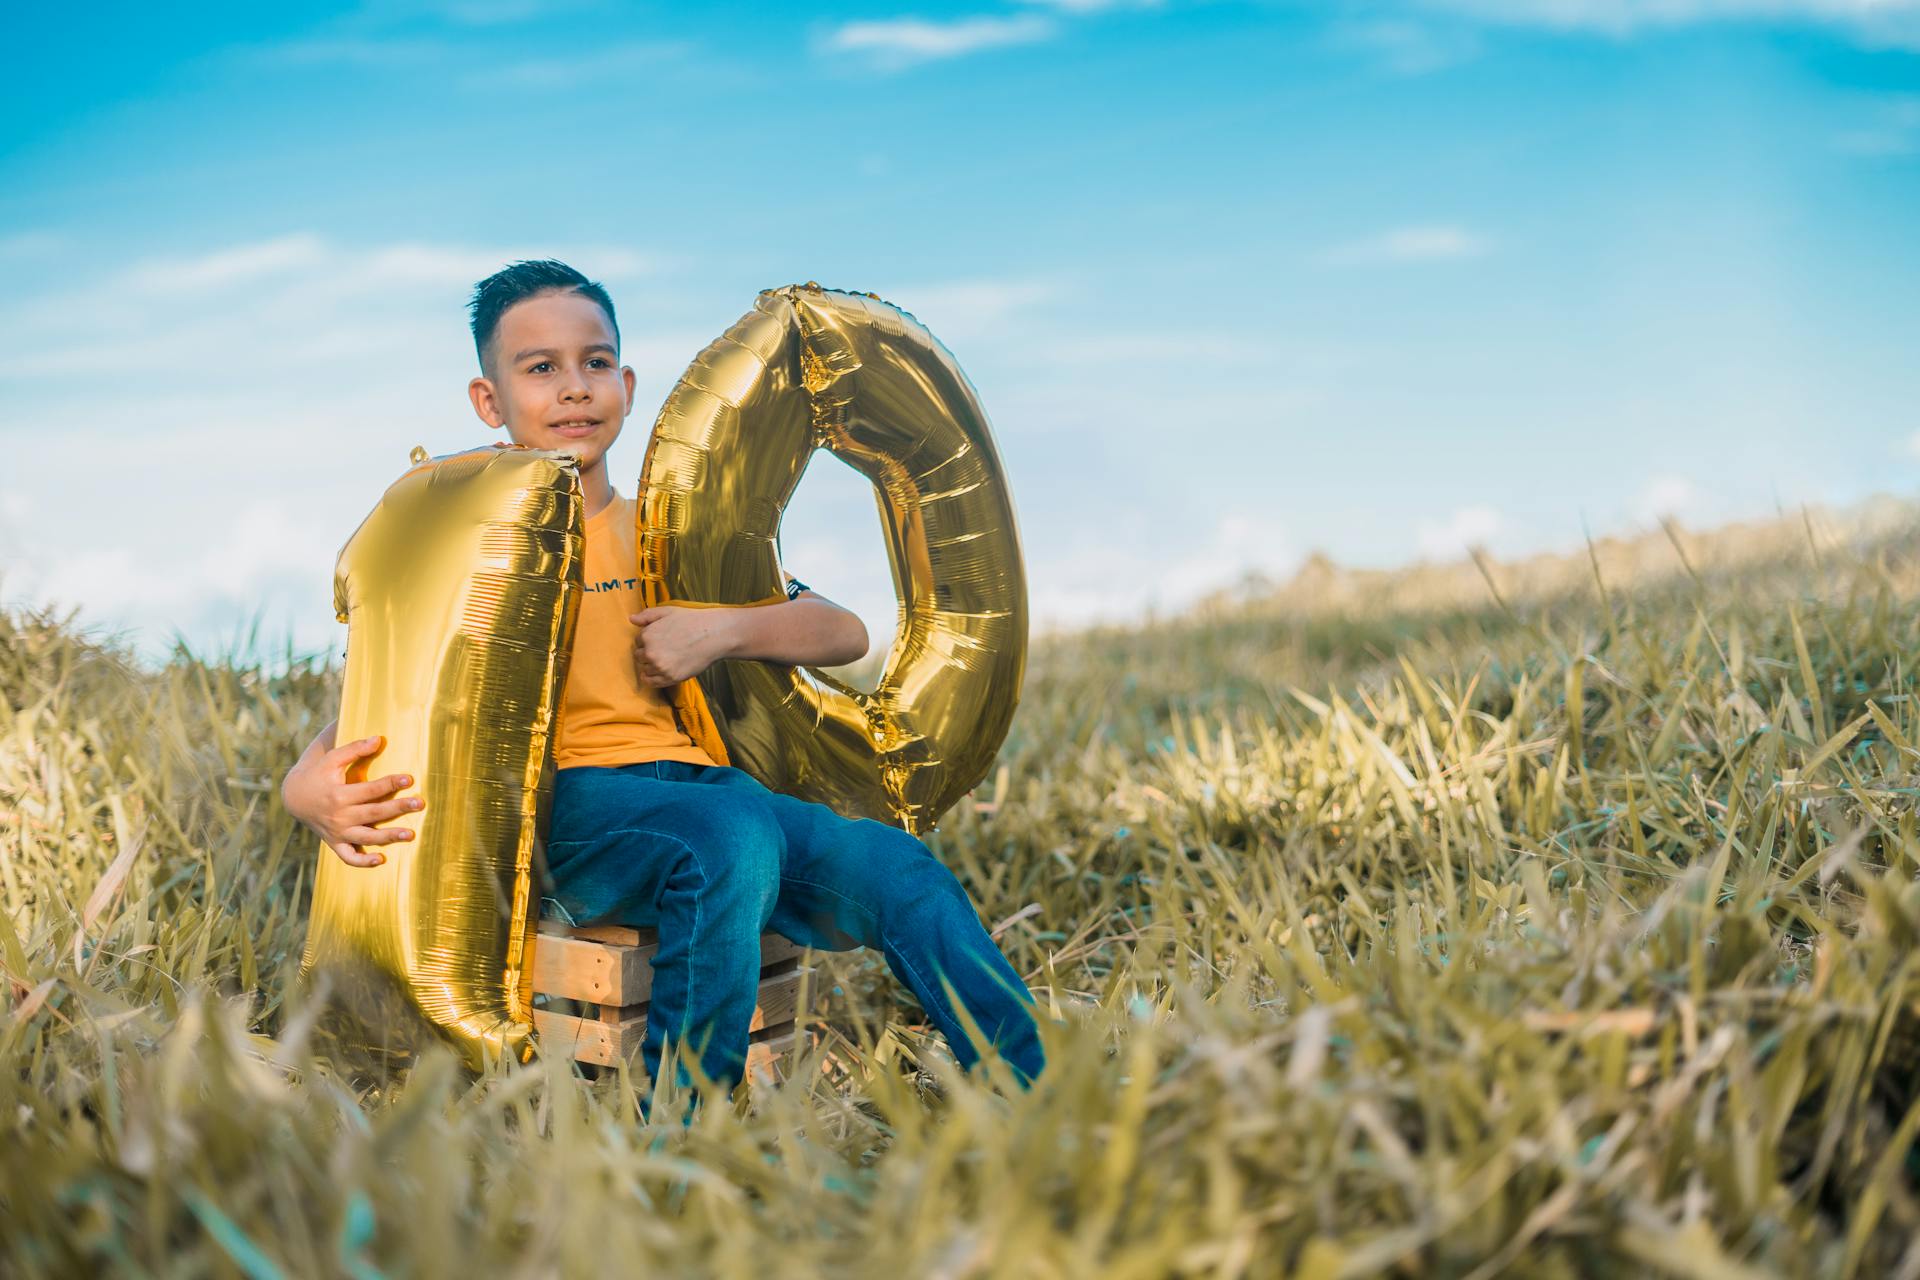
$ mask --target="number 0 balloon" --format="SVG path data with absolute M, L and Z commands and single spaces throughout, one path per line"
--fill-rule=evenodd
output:
M 764 291 L 754 307 L 696 359 L 670 394 L 654 427 L 637 493 L 640 576 L 647 603 L 754 604 L 784 599 L 776 546 L 781 514 L 815 451 L 824 449 L 866 475 L 874 487 L 898 599 L 897 634 L 875 691 L 862 693 L 815 671 L 816 684 L 794 669 L 756 661 L 719 662 L 697 681 L 730 760 L 772 788 L 921 832 L 985 776 L 1007 732 L 1022 682 L 1027 642 L 1027 594 L 1013 502 L 985 413 L 950 352 L 912 316 L 874 297 L 809 285 Z M 702 713 L 689 681 L 679 702 L 684 717 Z

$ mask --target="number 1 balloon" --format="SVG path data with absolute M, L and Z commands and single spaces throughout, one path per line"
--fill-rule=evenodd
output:
M 582 502 L 577 460 L 563 453 L 494 445 L 427 461 L 416 449 L 414 466 L 392 485 L 340 553 L 335 576 L 335 609 L 349 631 L 337 741 L 385 734 L 382 752 L 355 770 L 360 779 L 382 758 L 413 774 L 425 808 L 392 820 L 417 832 L 376 867 L 352 867 L 322 844 L 300 976 L 310 981 L 324 974 L 332 987 L 321 1029 L 323 1039 L 390 1064 L 405 1061 L 437 1030 L 477 1068 L 489 1059 L 529 1057 L 535 860 L 545 840 L 552 771 L 550 739 L 578 609 L 582 572 Z

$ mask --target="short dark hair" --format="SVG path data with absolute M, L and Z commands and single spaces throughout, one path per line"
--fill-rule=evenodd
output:
M 612 301 L 604 287 L 563 262 L 551 259 L 516 261 L 479 282 L 470 298 L 471 328 L 477 355 L 484 373 L 487 363 L 487 349 L 493 340 L 502 314 L 517 303 L 546 292 L 557 291 L 573 292 L 592 300 L 603 310 L 614 332 L 616 351 L 619 343 L 619 330 Z

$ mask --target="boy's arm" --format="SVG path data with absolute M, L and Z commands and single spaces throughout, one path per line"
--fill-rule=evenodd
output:
M 653 687 L 666 687 L 696 675 L 721 658 L 758 659 L 791 665 L 832 666 L 856 661 L 866 655 L 869 642 L 865 626 L 856 615 L 811 590 L 804 590 L 785 603 L 735 608 L 691 608 L 668 605 L 647 609 L 630 617 L 639 629 L 634 642 L 635 663 L 641 679 Z
M 858 616 L 809 589 L 784 603 L 731 610 L 732 647 L 722 657 L 766 660 L 791 665 L 834 666 L 857 661 L 866 655 L 869 642 L 866 628 Z
M 371 846 L 413 839 L 414 831 L 403 827 L 381 827 L 374 825 L 425 807 L 423 800 L 414 797 L 394 798 L 394 793 L 413 784 L 410 775 L 398 774 L 363 782 L 349 782 L 346 776 L 356 761 L 377 754 L 384 742 L 378 735 L 335 747 L 337 719 L 321 729 L 283 780 L 282 797 L 287 811 L 321 837 L 343 860 L 354 866 L 375 866 L 383 862 L 385 856 Z

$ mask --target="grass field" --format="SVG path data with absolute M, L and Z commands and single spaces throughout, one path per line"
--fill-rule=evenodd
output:
M 476 1276 L 631 1274 L 974 1276 L 1920 1276 L 1920 843 L 1920 713 L 1909 655 L 1920 654 L 1920 515 L 1888 505 L 1836 517 L 1604 545 L 1571 559 L 1352 575 L 1317 562 L 1292 584 L 1151 624 L 1037 643 L 1024 699 L 997 773 L 931 837 L 1049 1009 L 1050 1070 L 1030 1094 L 958 1074 L 875 955 L 820 956 L 818 1043 L 798 1078 L 682 1127 L 638 1120 L 639 1079 L 542 1064 L 474 1080 L 437 1054 L 397 1084 L 357 1091 L 311 1058 L 288 1004 L 316 847 L 279 809 L 277 777 L 332 709 L 338 672 L 181 655 L 162 669 L 138 669 L 62 621 L 16 613 L 0 620 L 0 1061 L 0 1271 L 9 1274 Z

